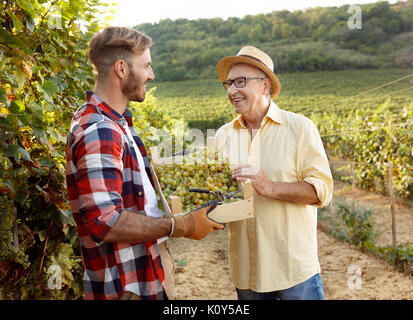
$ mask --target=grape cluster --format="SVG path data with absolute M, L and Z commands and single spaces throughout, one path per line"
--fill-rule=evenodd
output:
M 238 189 L 236 181 L 232 179 L 232 171 L 229 164 L 218 161 L 217 158 L 211 159 L 205 156 L 204 152 L 200 157 L 193 156 L 185 157 L 181 163 L 177 163 L 159 166 L 155 168 L 156 173 L 160 183 L 161 188 L 166 199 L 169 201 L 169 195 L 179 196 L 181 200 L 183 212 L 187 212 L 193 210 L 214 199 L 218 200 L 215 195 L 206 193 L 189 192 L 189 189 L 194 188 L 202 189 L 212 191 L 221 191 L 224 193 L 232 192 Z M 228 202 L 236 201 L 236 199 L 232 198 Z

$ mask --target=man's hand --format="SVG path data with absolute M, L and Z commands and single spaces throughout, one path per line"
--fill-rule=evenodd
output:
M 305 181 L 289 182 L 275 182 L 268 179 L 260 168 L 251 166 L 244 165 L 234 169 L 232 177 L 239 182 L 243 182 L 250 180 L 255 190 L 259 195 L 282 201 L 298 204 L 313 205 L 320 203 L 315 187 L 311 184 Z
M 261 168 L 257 167 L 249 166 L 245 165 L 237 168 L 233 170 L 232 178 L 238 182 L 244 182 L 250 180 L 255 190 L 259 195 L 264 196 L 271 196 L 272 183 L 265 175 Z
M 224 226 L 209 219 L 207 215 L 209 209 L 211 208 L 210 213 L 217 205 L 217 201 L 210 201 L 205 205 L 198 209 L 192 211 L 184 215 L 180 216 L 173 216 L 175 223 L 174 231 L 172 235 L 174 237 L 185 237 L 196 240 L 200 240 L 206 237 L 210 233 L 224 228 Z

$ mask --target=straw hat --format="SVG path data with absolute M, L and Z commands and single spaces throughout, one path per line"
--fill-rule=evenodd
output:
M 222 58 L 217 64 L 216 69 L 218 76 L 221 81 L 225 81 L 232 66 L 236 65 L 234 64 L 245 63 L 254 66 L 260 69 L 271 79 L 272 83 L 272 90 L 271 97 L 274 97 L 279 94 L 281 87 L 278 77 L 274 74 L 274 65 L 272 60 L 267 54 L 260 50 L 252 46 L 245 46 L 238 52 L 237 56 L 230 56 Z

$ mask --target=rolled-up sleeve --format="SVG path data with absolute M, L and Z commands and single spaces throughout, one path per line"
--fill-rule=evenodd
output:
M 328 205 L 332 198 L 333 190 L 333 181 L 328 159 L 320 136 L 317 128 L 313 122 L 309 119 L 302 126 L 299 139 L 300 139 L 298 146 L 299 174 L 300 180 L 305 181 L 313 185 L 315 189 L 320 202 L 314 206 L 318 207 L 323 207 Z
M 86 129 L 73 154 L 76 165 L 77 173 L 76 186 L 77 184 L 79 199 L 79 213 L 81 217 L 80 221 L 88 231 L 94 241 L 101 242 L 118 219 L 122 210 L 122 196 L 123 165 L 121 156 L 123 151 L 122 144 L 122 137 L 119 131 L 113 125 L 105 121 L 101 121 L 92 125 Z

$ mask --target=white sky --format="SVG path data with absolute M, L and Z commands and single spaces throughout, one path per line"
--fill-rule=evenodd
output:
M 147 0 L 143 1 L 137 0 L 112 0 L 113 3 L 118 3 L 115 8 L 114 20 L 109 21 L 109 25 L 124 26 L 132 27 L 142 23 L 152 23 L 159 22 L 159 20 L 169 18 L 173 20 L 180 18 L 184 18 L 192 20 L 202 18 L 210 18 L 219 17 L 226 19 L 229 17 L 243 17 L 248 14 L 252 15 L 262 13 L 268 13 L 285 9 L 290 11 L 299 10 L 304 10 L 311 7 L 322 6 L 334 6 L 338 7 L 347 4 L 362 4 L 378 2 L 377 0 L 281 0 L 200 0 Z M 389 4 L 398 2 L 393 0 L 388 0 Z

